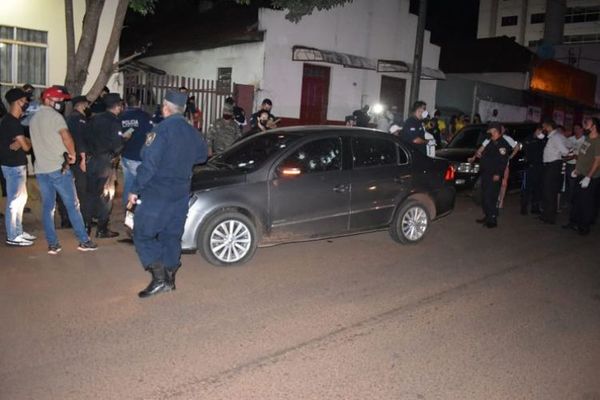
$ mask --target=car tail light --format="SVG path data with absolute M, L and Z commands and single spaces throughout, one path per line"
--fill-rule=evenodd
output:
M 450 165 L 449 165 L 445 173 L 444 178 L 445 181 L 454 181 L 455 179 L 455 170 L 454 166 Z

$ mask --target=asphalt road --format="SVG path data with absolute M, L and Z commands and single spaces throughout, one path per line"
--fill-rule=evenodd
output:
M 70 231 L 60 231 L 64 251 L 58 256 L 48 256 L 43 239 L 31 249 L 0 248 L 0 399 L 178 399 L 557 399 L 600 400 L 600 236 L 597 231 L 586 238 L 517 214 L 515 198 L 511 198 L 496 230 L 485 229 L 472 222 L 481 212 L 465 198 L 460 198 L 455 213 L 433 224 L 425 241 L 415 246 L 398 245 L 384 232 L 259 249 L 253 261 L 240 268 L 214 268 L 196 256 L 185 256 L 177 291 L 141 301 L 135 294 L 146 285 L 149 276 L 140 268 L 132 247 L 112 240 L 102 242 L 96 253 L 79 253 Z M 25 219 L 25 226 L 41 228 L 35 211 Z

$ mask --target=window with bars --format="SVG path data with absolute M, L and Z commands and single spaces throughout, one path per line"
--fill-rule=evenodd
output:
M 565 44 L 582 43 L 600 43 L 600 33 L 592 33 L 592 34 L 570 35 L 565 35 L 564 38 L 563 43 Z
M 45 86 L 47 79 L 47 32 L 0 25 L 0 85 L 20 86 L 26 83 L 34 85 Z
M 537 24 L 544 23 L 545 21 L 545 13 L 535 13 L 530 15 L 530 23 L 533 24 Z
M 506 16 L 501 18 L 501 26 L 513 26 L 518 24 L 518 16 Z
M 589 7 L 572 7 L 568 8 L 565 17 L 565 23 L 571 23 L 594 22 L 600 20 L 600 6 L 591 6 Z

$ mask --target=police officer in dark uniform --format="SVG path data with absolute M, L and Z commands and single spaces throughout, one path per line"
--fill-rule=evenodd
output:
M 527 215 L 530 207 L 531 214 L 540 214 L 541 210 L 540 206 L 542 198 L 543 168 L 543 154 L 547 139 L 543 132 L 542 126 L 540 124 L 530 137 L 526 138 L 523 142 L 523 153 L 527 163 L 527 167 L 521 189 L 521 215 Z
M 490 136 L 490 142 L 483 150 L 480 161 L 482 192 L 482 206 L 485 217 L 476 221 L 479 223 L 483 223 L 485 227 L 492 228 L 497 227 L 498 205 L 499 194 L 503 176 L 508 163 L 512 148 L 508 142 L 502 137 L 502 126 L 498 123 L 491 123 L 488 127 L 488 133 Z
M 129 197 L 129 208 L 136 204 L 133 237 L 136 250 L 142 265 L 153 276 L 150 284 L 137 295 L 142 298 L 175 289 L 175 273 L 180 266 L 181 240 L 187 214 L 193 165 L 206 162 L 207 156 L 207 145 L 198 133 L 186 120 L 183 115 L 186 106 L 187 94 L 169 90 L 166 95 L 162 107 L 162 112 L 165 118 L 153 131 L 147 134 L 146 140 L 141 152 L 142 162 L 137 171 L 137 175 Z
M 98 218 L 96 238 L 111 238 L 119 235 L 109 229 L 109 221 L 114 193 L 114 180 L 116 176 L 116 170 L 115 166 L 117 158 L 123 146 L 122 140 L 121 123 L 118 117 L 123 109 L 122 100 L 117 92 L 104 95 L 104 102 L 106 106 L 106 111 L 93 117 L 86 136 L 86 143 L 88 147 L 88 166 L 87 193 L 90 211 L 85 222 L 89 232 L 92 218 Z
M 411 115 L 404 123 L 401 130 L 400 137 L 406 141 L 412 144 L 419 149 L 422 153 L 427 154 L 427 144 L 428 142 L 425 138 L 425 130 L 423 125 L 423 121 L 428 115 L 426 108 L 427 106 L 425 102 L 421 101 L 416 101 L 411 108 Z
M 70 132 L 74 142 L 76 157 L 76 162 L 70 166 L 73 177 L 82 215 L 85 222 L 89 211 L 87 199 L 87 192 L 86 159 L 87 147 L 85 142 L 86 130 L 88 127 L 88 117 L 90 114 L 90 103 L 85 96 L 76 96 L 71 101 L 73 106 L 73 110 L 66 120 Z M 57 201 L 57 206 L 61 220 L 61 228 L 70 228 L 71 226 L 66 209 L 62 201 Z

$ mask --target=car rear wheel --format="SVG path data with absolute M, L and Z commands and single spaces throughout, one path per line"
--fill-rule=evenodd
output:
M 430 219 L 427 209 L 424 205 L 417 201 L 411 200 L 404 204 L 398 211 L 390 228 L 390 235 L 397 242 L 405 244 L 412 244 L 421 241 L 424 237 L 428 230 Z
M 254 223 L 246 216 L 237 212 L 228 211 L 213 216 L 201 229 L 199 237 L 199 249 L 202 256 L 210 263 L 216 266 L 231 266 L 244 264 L 252 258 L 256 250 L 257 244 L 257 232 Z

